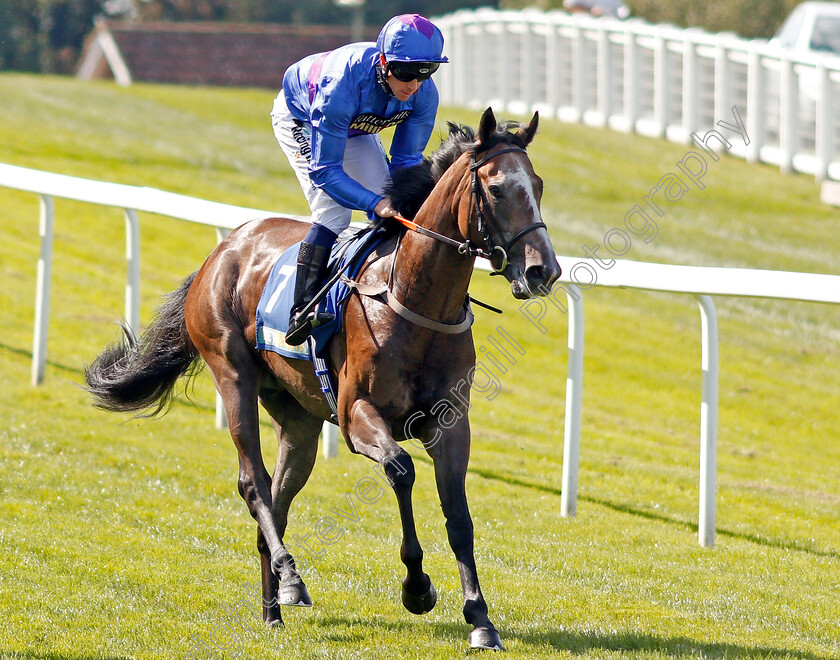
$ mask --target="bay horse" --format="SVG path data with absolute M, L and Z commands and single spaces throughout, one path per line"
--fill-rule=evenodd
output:
M 420 438 L 432 460 L 450 546 L 458 562 L 471 648 L 503 649 L 501 639 L 489 616 L 475 568 L 473 527 L 465 491 L 470 442 L 468 381 L 477 360 L 468 321 L 467 290 L 477 254 L 490 257 L 494 269 L 509 281 L 514 298 L 523 299 L 547 294 L 560 271 L 540 210 L 542 185 L 525 150 L 537 131 L 538 114 L 527 124 L 498 123 L 490 107 L 483 113 L 477 135 L 470 127 L 450 125 L 450 135 L 415 174 L 426 199 L 412 215 L 419 231 L 403 232 L 370 254 L 357 277 L 360 289 L 388 283 L 388 296 L 410 311 L 407 318 L 377 297 L 354 291 L 346 304 L 343 327 L 326 348 L 337 388 L 337 420 L 350 451 L 379 463 L 396 495 L 403 536 L 400 557 L 408 572 L 402 583 L 402 604 L 417 615 L 432 610 L 438 595 L 422 567 L 423 553 L 416 533 L 411 497 L 415 474 L 411 457 L 397 442 Z M 164 300 L 149 328 L 137 339 L 126 329 L 124 340 L 109 346 L 86 368 L 86 387 L 99 407 L 113 411 L 161 413 L 172 399 L 176 380 L 206 363 L 221 397 L 239 458 L 238 489 L 258 527 L 257 544 L 261 565 L 264 622 L 270 626 L 282 625 L 280 605 L 312 605 L 307 589 L 283 540 L 290 504 L 310 476 L 317 454 L 319 430 L 331 414 L 310 362 L 256 349 L 255 309 L 272 266 L 283 250 L 302 239 L 309 225 L 286 217 L 249 221 L 226 236 L 196 272 Z M 261 458 L 258 412 L 260 403 L 272 418 L 278 442 L 278 459 L 272 476 Z M 395 178 L 391 193 L 398 209 L 417 209 L 418 200 L 398 199 L 402 187 Z M 446 428 L 435 422 L 435 406 L 445 400 L 452 406 Z

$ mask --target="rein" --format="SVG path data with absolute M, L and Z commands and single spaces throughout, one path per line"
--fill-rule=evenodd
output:
M 408 229 L 425 236 L 429 237 L 457 248 L 459 253 L 467 256 L 474 257 L 478 256 L 484 258 L 489 259 L 490 255 L 481 249 L 476 247 L 468 240 L 461 242 L 429 229 L 425 228 L 410 220 L 398 214 L 391 216 Z
M 421 327 L 446 334 L 459 334 L 469 329 L 474 321 L 474 317 L 470 305 L 471 297 L 467 295 L 464 302 L 463 311 L 463 319 L 455 323 L 445 323 L 425 317 L 414 312 L 401 303 L 391 291 L 402 235 L 397 240 L 387 283 L 366 285 L 342 275 L 342 281 L 350 288 L 356 290 L 359 294 L 367 297 L 376 298 L 387 305 L 397 314 L 408 321 Z M 457 242 L 435 232 L 430 232 L 435 235 L 457 244 Z M 408 222 L 416 226 L 416 224 L 406 220 Z

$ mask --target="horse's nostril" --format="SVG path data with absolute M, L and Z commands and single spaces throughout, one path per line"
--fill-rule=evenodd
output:
M 546 295 L 560 275 L 560 269 L 559 265 L 545 264 L 529 266 L 525 272 L 525 281 L 529 289 L 535 292 L 539 291 L 542 295 Z
M 525 274 L 526 280 L 530 283 L 536 284 L 545 283 L 547 279 L 547 269 L 541 265 L 536 266 L 531 266 L 526 269 Z

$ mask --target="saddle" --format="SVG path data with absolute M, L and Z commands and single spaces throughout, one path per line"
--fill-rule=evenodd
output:
M 340 279 L 329 291 L 319 305 L 322 310 L 332 313 L 335 317 L 332 322 L 318 326 L 312 330 L 312 341 L 298 346 L 288 345 L 285 341 L 285 334 L 288 329 L 290 312 L 294 299 L 295 280 L 297 272 L 296 264 L 300 241 L 284 250 L 273 266 L 265 285 L 256 310 L 256 348 L 275 352 L 285 357 L 312 361 L 316 356 L 323 358 L 330 338 L 341 330 L 344 306 L 351 292 L 344 278 Z M 367 258 L 378 246 L 393 235 L 393 229 L 367 227 L 360 229 L 351 228 L 341 234 L 332 249 L 324 281 L 328 281 L 352 260 L 346 274 L 351 279 L 356 276 Z

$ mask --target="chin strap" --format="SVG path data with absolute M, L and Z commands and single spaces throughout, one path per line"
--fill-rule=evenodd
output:
M 392 89 L 387 83 L 387 74 L 380 61 L 377 59 L 374 66 L 375 70 L 376 81 L 381 88 L 390 98 L 395 96 Z

